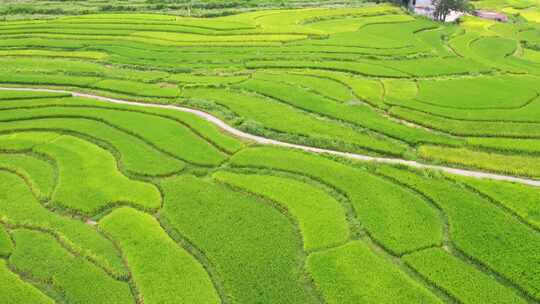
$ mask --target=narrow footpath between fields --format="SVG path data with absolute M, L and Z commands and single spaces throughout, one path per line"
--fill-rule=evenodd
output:
M 390 164 L 398 164 L 418 168 L 437 170 L 452 174 L 476 178 L 481 178 L 513 182 L 533 186 L 540 187 L 540 180 L 490 173 L 481 171 L 460 169 L 445 166 L 425 164 L 420 162 L 396 158 L 376 157 L 365 155 L 318 148 L 283 142 L 254 135 L 241 131 L 229 125 L 215 116 L 203 111 L 175 105 L 156 104 L 137 102 L 105 97 L 96 95 L 63 90 L 40 88 L 18 88 L 0 87 L 0 90 L 62 93 L 69 94 L 76 97 L 88 98 L 105 102 L 143 107 L 156 108 L 162 108 L 191 113 L 216 125 L 225 131 L 237 137 L 253 141 L 259 144 L 272 145 L 291 148 L 319 154 L 329 154 L 362 161 L 374 162 Z

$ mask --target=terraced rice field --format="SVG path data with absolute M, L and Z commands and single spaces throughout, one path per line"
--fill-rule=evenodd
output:
M 357 8 L 266 10 L 208 19 L 156 14 L 92 14 L 51 19 L 0 22 L 0 179 L 0 288 L 3 303 L 540 303 L 540 188 L 520 183 L 482 179 L 407 166 L 358 161 L 338 152 L 494 173 L 535 183 L 540 176 L 540 41 L 540 24 L 518 16 L 504 24 L 466 17 L 460 25 L 446 25 L 411 16 L 395 5 L 367 5 Z M 307 151 L 265 144 L 231 134 L 215 123 L 179 107 L 201 110 L 247 134 L 304 147 Z M 104 101 L 106 97 L 138 102 L 139 106 Z M 335 151 L 334 155 L 308 152 L 316 148 Z
M 364 5 L 365 1 L 359 0 L 237 0 L 233 1 L 223 0 L 126 0 L 87 0 L 83 1 L 73 0 L 13 0 L 0 2 L 0 18 L 7 20 L 42 19 L 49 19 L 67 15 L 81 15 L 108 12 L 133 13 L 163 13 L 182 16 L 212 17 L 221 16 L 262 9 L 319 7 L 354 6 Z

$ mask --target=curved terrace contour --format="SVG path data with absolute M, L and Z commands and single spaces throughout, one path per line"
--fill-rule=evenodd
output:
M 112 103 L 144 107 L 168 109 L 190 113 L 199 117 L 216 125 L 223 130 L 237 137 L 255 142 L 264 145 L 271 145 L 297 149 L 312 153 L 333 155 L 361 161 L 403 165 L 418 168 L 436 170 L 451 174 L 482 179 L 488 179 L 513 182 L 533 186 L 540 187 L 540 180 L 526 178 L 506 175 L 490 173 L 482 171 L 460 169 L 446 166 L 436 165 L 432 165 L 404 159 L 396 158 L 377 157 L 354 153 L 344 152 L 329 149 L 325 149 L 289 143 L 263 137 L 247 133 L 237 129 L 229 125 L 220 119 L 206 112 L 186 107 L 176 105 L 154 104 L 137 102 L 72 91 L 42 88 L 32 88 L 22 87 L 16 88 L 4 87 L 0 87 L 0 90 L 24 91 L 39 92 L 64 93 L 70 94 L 75 97 L 87 98 Z

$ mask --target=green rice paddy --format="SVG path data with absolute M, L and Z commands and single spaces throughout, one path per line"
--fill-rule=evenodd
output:
M 0 303 L 339 303 L 540 303 L 540 188 L 516 183 L 452 175 L 439 172 L 365 162 L 261 144 L 229 134 L 216 125 L 189 112 L 116 103 L 64 93 L 17 91 L 13 88 L 49 88 L 133 101 L 148 105 L 172 105 L 206 111 L 241 131 L 288 143 L 379 157 L 389 157 L 534 179 L 540 177 L 540 27 L 537 1 L 504 3 L 488 0 L 473 2 L 479 7 L 503 10 L 511 15 L 509 23 L 498 23 L 468 16 L 459 24 L 443 24 L 417 17 L 391 4 L 338 5 L 330 9 L 296 0 L 291 6 L 315 6 L 302 9 L 276 9 L 272 1 L 261 1 L 264 11 L 248 5 L 245 13 L 209 18 L 182 17 L 179 9 L 150 7 L 147 2 L 133 1 L 136 12 L 107 13 L 91 0 L 85 13 L 78 4 L 28 19 L 24 9 L 14 10 L 0 24 L 0 88 L 0 138 Z M 212 14 L 214 8 L 200 6 L 193 14 Z

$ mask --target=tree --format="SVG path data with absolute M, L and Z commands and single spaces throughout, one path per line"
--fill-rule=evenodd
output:
M 435 6 L 434 17 L 437 20 L 441 21 L 445 21 L 450 11 L 468 12 L 472 10 L 472 6 L 470 5 L 468 0 L 433 0 L 433 5 Z

